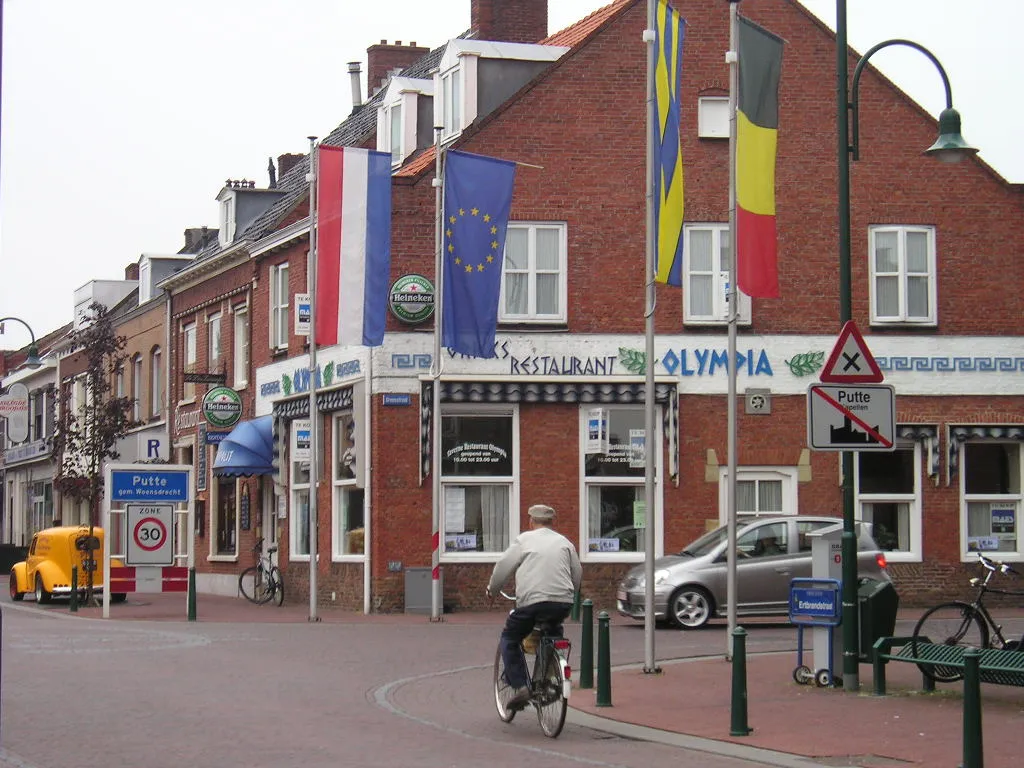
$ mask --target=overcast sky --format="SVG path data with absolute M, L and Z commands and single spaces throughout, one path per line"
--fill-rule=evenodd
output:
M 144 253 L 174 253 L 182 246 L 184 228 L 218 224 L 216 197 L 226 178 L 248 178 L 266 186 L 268 157 L 308 150 L 308 135 L 325 136 L 352 108 L 346 62 L 361 60 L 365 94 L 366 47 L 383 39 L 434 47 L 469 27 L 470 0 L 387 0 L 374 6 L 380 13 L 351 12 L 367 5 L 347 0 L 3 0 L 2 87 L 2 132 L 0 140 L 0 315 L 24 318 L 39 338 L 72 319 L 74 290 L 93 279 L 123 279 L 124 267 Z M 1024 60 L 1017 48 L 1024 23 L 1024 2 L 1002 0 L 850 0 L 848 13 L 849 41 L 859 52 L 894 36 L 912 39 L 932 51 L 948 71 L 965 138 L 1009 181 L 1024 182 L 1024 154 L 1018 145 L 1024 128 Z M 933 67 L 919 52 L 887 48 L 871 60 L 935 117 L 945 104 L 941 82 Z M 555 32 L 606 4 L 605 0 L 550 0 L 549 27 Z M 836 0 L 804 0 L 804 4 L 833 27 Z M 9 322 L 0 349 L 27 345 L 27 331 Z

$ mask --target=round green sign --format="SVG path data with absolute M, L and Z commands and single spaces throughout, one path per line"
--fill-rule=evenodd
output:
M 414 274 L 401 276 L 392 286 L 389 297 L 389 306 L 391 311 L 399 320 L 411 324 L 418 324 L 428 319 L 434 313 L 435 292 L 433 283 L 422 275 Z
M 242 403 L 239 394 L 230 387 L 220 386 L 209 390 L 202 401 L 202 412 L 208 423 L 213 426 L 222 428 L 234 426 L 240 420 L 242 412 Z

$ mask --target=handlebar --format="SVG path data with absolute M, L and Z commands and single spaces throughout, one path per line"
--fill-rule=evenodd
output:
M 1010 574 L 1019 575 L 1021 573 L 1008 564 L 988 557 L 981 553 L 977 553 L 980 562 L 982 566 L 991 571 L 999 571 L 1005 574 Z

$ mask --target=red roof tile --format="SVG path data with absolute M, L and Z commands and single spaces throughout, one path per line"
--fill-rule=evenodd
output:
M 580 42 L 619 11 L 625 7 L 633 4 L 637 0 L 616 0 L 608 5 L 595 11 L 581 20 L 541 41 L 542 44 L 573 47 Z

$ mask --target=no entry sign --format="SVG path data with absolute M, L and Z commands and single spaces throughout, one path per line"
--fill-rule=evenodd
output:
M 126 509 L 126 561 L 128 565 L 173 565 L 173 504 L 127 504 Z

